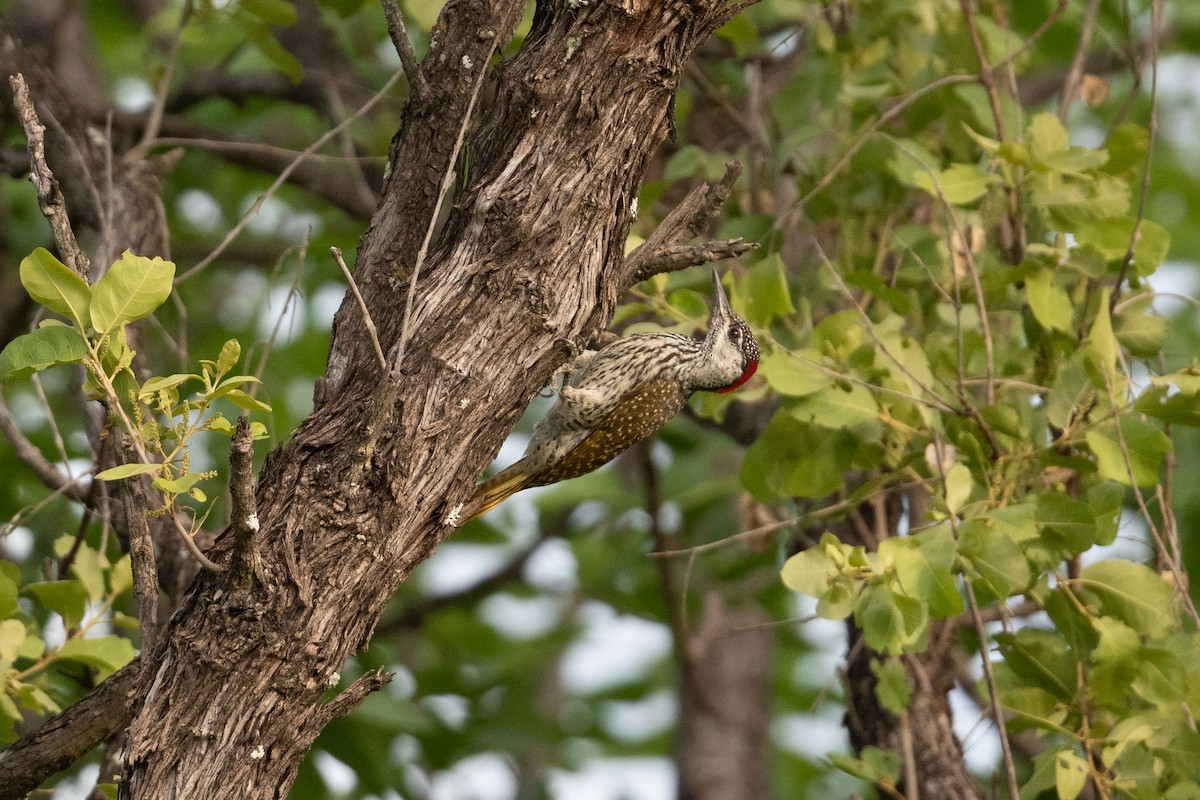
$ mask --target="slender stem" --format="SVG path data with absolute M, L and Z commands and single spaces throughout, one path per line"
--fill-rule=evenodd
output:
M 1162 9 L 1161 0 L 1151 0 L 1151 28 L 1147 56 L 1150 62 L 1151 79 L 1150 90 L 1150 110 L 1147 131 L 1148 139 L 1135 223 L 1110 299 L 1110 313 L 1116 307 L 1122 287 L 1133 259 L 1135 249 L 1140 240 L 1146 205 L 1148 198 L 1152 164 L 1158 126 L 1157 101 L 1158 67 L 1157 61 Z
M 1058 113 L 1059 119 L 1065 121 L 1071 104 L 1078 89 L 1082 77 L 1084 64 L 1095 28 L 1101 0 L 1090 0 L 1084 18 L 1075 52 L 1061 91 Z
M 341 249 L 335 246 L 330 248 L 331 253 L 346 279 L 363 315 L 366 328 L 376 354 L 377 359 L 383 372 L 387 373 L 388 365 L 379 340 L 376 327 L 366 305 L 362 295 L 352 275 L 343 258 Z

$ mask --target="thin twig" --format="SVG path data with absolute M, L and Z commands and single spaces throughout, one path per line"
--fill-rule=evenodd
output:
M 428 87 L 406 31 L 402 12 L 395 0 L 381 0 L 389 35 L 396 49 L 409 84 L 411 97 L 420 98 L 427 94 Z
M 1085 13 L 1075 52 L 1062 88 L 1058 112 L 1059 119 L 1065 121 L 1071 104 L 1078 89 L 1083 73 L 1084 64 L 1095 28 L 1100 6 L 1100 0 L 1091 0 Z
M 1123 428 L 1118 418 L 1114 423 L 1117 441 L 1131 489 L 1147 530 L 1160 551 L 1168 555 L 1167 564 L 1170 569 L 1177 595 L 1181 599 L 1183 607 L 1195 625 L 1200 629 L 1200 614 L 1186 588 L 1188 584 L 1178 552 L 1169 547 L 1159 528 L 1155 523 L 1133 469 L 1128 445 Z M 1110 403 L 1113 408 L 1117 407 L 1116 391 L 1110 376 L 1105 372 L 1105 381 Z M 1131 373 L 1122 355 L 1122 368 L 1126 375 Z
M 186 0 L 183 5 L 179 22 L 175 29 L 166 62 L 156 90 L 154 102 L 150 110 L 147 122 L 141 140 L 124 155 L 124 159 L 130 163 L 143 160 L 149 152 L 161 126 L 173 76 L 181 51 L 184 29 L 188 23 L 193 12 L 193 0 Z
M 365 325 L 373 346 L 382 371 L 386 374 L 388 369 L 388 365 L 379 340 L 376 327 L 374 323 L 354 278 L 345 262 L 340 248 L 333 246 L 330 251 L 346 279 L 363 315 Z
M 960 0 L 960 6 L 969 37 L 980 68 L 978 77 L 985 90 L 993 116 L 996 127 L 997 138 L 1002 140 L 1006 138 L 1004 121 L 999 101 L 999 95 L 995 85 L 993 69 L 989 62 L 975 22 L 970 0 Z
M 28 88 L 22 74 L 18 73 L 8 78 L 14 93 L 14 104 L 26 134 L 31 168 L 30 178 L 36 189 L 40 209 L 50 225 L 64 263 L 87 282 L 90 270 L 90 261 L 79 246 L 67 215 L 66 203 L 60 187 L 46 161 L 45 154 L 45 127 L 40 121 Z
M 214 562 L 205 556 L 193 539 L 193 535 L 184 529 L 179 520 L 177 515 L 169 512 L 166 516 L 171 520 L 175 529 L 189 552 L 205 568 L 214 572 L 225 572 L 225 567 Z
M 191 278 L 209 266 L 215 259 L 219 257 L 261 209 L 263 205 L 287 180 L 290 175 L 314 152 L 336 136 L 344 129 L 376 105 L 391 89 L 403 74 L 403 70 L 399 69 L 386 81 L 379 91 L 368 100 L 349 117 L 321 136 L 297 156 L 295 160 L 285 167 L 264 193 L 258 198 L 254 204 L 208 256 L 174 279 L 176 285 Z
M 1130 266 L 1132 262 L 1135 248 L 1140 241 L 1151 176 L 1151 168 L 1158 127 L 1157 105 L 1158 53 L 1162 7 L 1161 0 L 1151 0 L 1151 26 L 1148 57 L 1150 61 L 1151 80 L 1150 91 L 1150 109 L 1147 130 L 1148 139 L 1135 223 L 1110 299 L 1110 313 L 1117 303 Z
M 300 293 L 299 287 L 303 274 L 311 230 L 309 230 L 299 247 L 297 255 L 297 263 L 289 290 L 271 333 L 263 347 L 254 375 L 258 379 L 250 389 L 249 394 L 252 398 L 256 398 L 259 388 L 263 385 L 262 380 L 270 355 L 273 351 L 283 324 L 287 316 L 288 309 Z M 288 253 L 280 257 L 280 265 Z

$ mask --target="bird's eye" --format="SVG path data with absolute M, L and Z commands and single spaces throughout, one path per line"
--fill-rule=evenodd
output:
M 729 330 L 728 335 L 729 340 L 735 343 L 739 341 L 740 337 L 740 328 L 734 327 Z

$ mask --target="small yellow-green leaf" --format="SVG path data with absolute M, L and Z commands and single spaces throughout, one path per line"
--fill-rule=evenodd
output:
M 33 299 L 52 311 L 70 319 L 80 332 L 84 331 L 89 318 L 88 313 L 92 292 L 86 281 L 59 261 L 45 249 L 39 247 L 29 256 L 22 260 L 19 269 L 21 283 Z
M 760 370 L 767 380 L 772 389 L 781 394 L 792 396 L 805 396 L 823 389 L 832 382 L 831 378 L 817 366 L 818 358 L 814 352 L 794 353 L 773 349 L 762 355 Z
M 116 480 L 142 474 L 156 474 L 162 470 L 163 464 L 132 463 L 119 465 L 102 471 L 94 476 L 96 480 Z
M 142 384 L 139 396 L 144 397 L 150 396 L 161 390 L 175 387 L 191 379 L 199 379 L 199 376 L 192 374 L 174 374 L 166 377 L 152 377 L 148 379 Z
M 0 620 L 0 675 L 4 674 L 18 656 L 26 637 L 25 625 L 21 621 L 14 619 Z
M 1086 784 L 1089 772 L 1087 762 L 1080 756 L 1070 750 L 1062 750 L 1055 755 L 1055 782 L 1056 790 L 1059 800 L 1076 800 Z
M 186 492 L 195 484 L 206 477 L 203 473 L 189 473 L 173 480 L 167 479 L 160 476 L 153 479 L 152 485 L 161 491 L 172 494 L 180 494 Z
M 1027 129 L 1027 140 L 1031 155 L 1036 161 L 1043 161 L 1046 157 L 1059 152 L 1065 151 L 1069 145 L 1069 139 L 1066 130 L 1060 120 L 1054 114 L 1047 112 L 1042 112 L 1032 116 Z
M 970 469 L 963 464 L 953 464 L 945 475 L 945 498 L 947 507 L 951 514 L 956 514 L 966 504 L 970 497 L 974 485 Z
M 237 362 L 240 357 L 241 351 L 241 347 L 238 339 L 230 339 L 225 342 L 222 347 L 216 363 L 217 371 L 218 375 L 223 375 L 229 371 Z
M 951 164 L 948 168 L 936 172 L 918 171 L 913 174 L 913 182 L 915 186 L 924 190 L 935 197 L 943 198 L 950 205 L 967 205 L 981 198 L 987 191 L 988 185 L 995 178 L 975 164 Z
M 1039 324 L 1048 330 L 1056 330 L 1070 333 L 1074 312 L 1073 306 L 1067 291 L 1055 282 L 1053 269 L 1041 268 L 1027 274 L 1025 283 L 1026 295 L 1029 306 Z

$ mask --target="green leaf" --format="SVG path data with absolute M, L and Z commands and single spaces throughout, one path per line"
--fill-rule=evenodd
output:
M 165 465 L 156 463 L 152 464 L 136 463 L 119 465 L 102 471 L 94 476 L 96 480 L 116 480 L 142 474 L 158 474 Z
M 161 491 L 172 494 L 181 494 L 187 492 L 198 482 L 206 477 L 204 473 L 189 473 L 173 480 L 166 479 L 160 476 L 153 479 L 152 485 Z
M 759 49 L 761 44 L 756 27 L 744 16 L 736 16 L 716 31 L 716 36 L 733 44 L 735 53 L 739 59 L 743 58 Z
M 83 362 L 89 353 L 86 341 L 77 330 L 64 326 L 49 326 L 36 329 L 13 339 L 0 353 L 0 382 L 6 382 L 57 366 Z
M 1112 130 L 1105 143 L 1105 148 L 1109 154 L 1109 161 L 1103 166 L 1106 172 L 1118 174 L 1143 164 L 1149 145 L 1149 132 L 1144 126 L 1134 123 L 1123 123 Z
M 109 333 L 119 326 L 138 320 L 150 314 L 164 302 L 170 294 L 175 271 L 175 264 L 157 257 L 152 259 L 134 255 L 127 249 L 94 286 L 91 307 L 91 324 L 101 335 Z
M 1152 274 L 1165 259 L 1170 247 L 1170 233 L 1160 224 L 1148 219 L 1143 219 L 1139 229 L 1135 216 L 1117 216 L 1095 221 L 1080 227 L 1075 236 L 1079 244 L 1092 246 L 1111 262 L 1118 262 L 1124 259 L 1134 235 L 1134 230 L 1138 227 L 1138 239 L 1133 248 L 1133 265 L 1135 274 L 1145 276 Z
M 1154 571 L 1142 564 L 1113 559 L 1096 563 L 1084 569 L 1078 579 L 1080 584 L 1099 599 L 1104 614 L 1110 614 L 1128 625 L 1142 635 L 1151 637 L 1164 635 L 1175 628 L 1172 588 Z
M 959 553 L 968 560 L 978 574 L 972 581 L 977 588 L 982 585 L 996 599 L 1003 599 L 1028 586 L 1032 579 L 1029 563 L 1021 549 L 1009 534 L 994 524 L 988 524 L 991 520 L 976 518 L 965 522 L 960 529 Z
M 18 584 L 13 578 L 6 574 L 0 573 L 0 618 L 9 618 L 18 608 L 18 603 L 17 599 L 19 594 Z
M 814 393 L 828 386 L 833 380 L 818 367 L 819 357 L 813 352 L 793 353 L 778 349 L 771 349 L 761 356 L 760 371 L 766 378 L 772 389 L 783 395 L 802 396 Z
M 1041 268 L 1027 274 L 1025 282 L 1026 297 L 1034 316 L 1042 327 L 1048 330 L 1056 330 L 1067 333 L 1071 333 L 1074 314 L 1074 308 L 1068 292 L 1056 283 L 1054 270 Z
M 1118 483 L 1111 480 L 1090 486 L 1086 492 L 1086 500 L 1095 513 L 1096 535 L 1096 543 L 1100 545 L 1109 545 L 1115 540 L 1122 511 L 1125 489 Z
M 1114 332 L 1119 343 L 1128 349 L 1133 356 L 1141 358 L 1150 358 L 1159 354 L 1165 346 L 1168 334 L 1166 318 L 1149 308 L 1149 298 L 1144 302 L 1136 302 L 1122 308 L 1113 319 Z
M 818 425 L 831 430 L 852 429 L 861 434 L 866 434 L 863 438 L 874 438 L 878 431 L 880 411 L 871 390 L 859 383 L 838 384 L 832 383 L 822 389 L 788 403 L 786 407 L 790 414 L 803 422 Z M 868 430 L 863 430 L 864 424 Z
M 765 327 L 777 316 L 785 316 L 795 313 L 795 308 L 791 300 L 788 283 L 782 260 L 777 253 L 773 253 L 753 265 L 736 294 L 736 299 L 740 301 L 741 309 L 746 319 L 751 325 Z
M 119 595 L 131 589 L 133 585 L 131 566 L 131 558 L 129 554 L 125 554 L 114 564 L 109 574 L 110 592 L 115 596 Z
M 236 339 L 229 339 L 224 343 L 222 347 L 216 363 L 216 369 L 218 376 L 224 376 L 238 361 L 241 354 L 241 349 L 240 342 Z
M 1133 683 L 1133 690 L 1147 700 L 1167 710 L 1175 706 L 1185 698 L 1189 685 L 1188 675 L 1181 661 L 1174 653 L 1162 648 L 1143 648 L 1139 653 L 1137 673 Z
M 231 389 L 224 393 L 225 397 L 236 405 L 247 410 L 266 412 L 267 413 L 271 412 L 271 407 L 265 403 L 257 400 L 239 389 Z
M 897 782 L 903 762 L 899 754 L 868 745 L 861 750 L 861 758 L 854 758 L 841 753 L 830 752 L 826 756 L 835 767 L 853 776 L 873 784 L 886 783 L 892 786 Z
M 161 390 L 173 388 L 189 380 L 195 379 L 199 380 L 200 376 L 193 374 L 174 374 L 166 377 L 152 377 L 146 380 L 142 385 L 139 392 L 139 397 L 146 397 L 151 396 Z
M 1087 761 L 1077 754 L 1070 750 L 1060 750 L 1055 757 L 1055 786 L 1059 800 L 1077 800 L 1087 781 L 1089 770 Z
M 1166 454 L 1173 449 L 1169 437 L 1156 425 L 1133 416 L 1120 417 L 1119 422 L 1097 427 L 1087 433 L 1086 440 L 1089 448 L 1095 456 L 1100 474 L 1103 478 L 1116 481 L 1128 486 L 1149 487 L 1157 485 L 1159 478 L 1159 471 Z
M 952 515 L 957 515 L 964 505 L 969 501 L 974 485 L 970 469 L 964 464 L 957 463 L 952 465 L 945 475 L 945 500 L 947 508 Z
M 971 164 L 952 164 L 947 168 L 933 173 L 926 171 L 915 171 L 912 177 L 915 186 L 924 190 L 935 197 L 942 197 L 949 204 L 962 206 L 975 202 L 986 194 L 989 184 L 997 179 L 977 165 Z
M 831 534 L 826 533 L 819 544 L 795 554 L 786 560 L 781 572 L 781 580 L 790 590 L 813 597 L 820 597 L 828 588 L 832 579 L 839 573 L 839 566 L 830 555 L 829 547 L 838 548 L 842 546 Z
M 1166 383 L 1158 383 L 1155 378 L 1155 384 L 1147 388 L 1137 399 L 1133 405 L 1136 411 L 1168 423 L 1200 428 L 1200 395 L 1181 392 L 1171 393 L 1171 386 Z
M 1066 150 L 1070 144 L 1067 132 L 1063 125 L 1056 115 L 1048 112 L 1042 112 L 1031 116 L 1027 129 L 1027 143 L 1029 147 L 1031 156 L 1038 161 L 1043 161 L 1049 156 Z
M 907 711 L 912 693 L 912 688 L 908 683 L 906 670 L 898 657 L 891 657 L 881 661 L 873 660 L 870 665 L 871 671 L 877 679 L 875 690 L 876 696 L 883 708 L 894 715 L 899 716 Z
M 85 613 L 87 592 L 83 584 L 77 580 L 58 580 L 32 583 L 28 584 L 23 588 L 23 592 L 37 599 L 38 603 L 45 608 L 60 615 L 68 629 L 77 627 L 81 622 Z
M 108 565 L 94 549 L 83 543 L 77 548 L 75 557 L 71 566 L 71 573 L 82 583 L 90 601 L 99 603 L 106 595 L 105 589 L 104 574 Z
M 1005 665 L 1028 685 L 1037 687 L 1063 702 L 1070 702 L 1075 692 L 1077 669 L 1077 659 L 1070 651 L 1065 640 L 1058 632 L 1025 627 L 1014 634 L 998 633 L 995 638 L 1005 658 Z
M 233 390 L 247 383 L 253 383 L 258 384 L 262 382 L 256 377 L 249 375 L 240 375 L 227 378 L 214 387 L 213 391 L 205 396 L 210 399 L 216 399 L 224 396 L 228 394 Z
M 134 657 L 135 653 L 132 643 L 127 639 L 115 636 L 105 636 L 93 638 L 74 637 L 67 640 L 56 652 L 56 658 L 73 660 L 99 669 L 102 677 L 106 677 L 124 666 Z
M 45 249 L 38 247 L 30 255 L 22 260 L 19 269 L 21 283 L 33 299 L 48 309 L 69 319 L 81 334 L 85 331 L 88 319 L 88 311 L 92 296 L 92 290 L 84 279 L 63 264 Z
M 1095 392 L 1094 386 L 1088 374 L 1085 355 L 1082 350 L 1078 350 L 1060 365 L 1047 401 L 1047 418 L 1051 424 L 1061 429 L 1066 428 L 1071 422 L 1077 409 L 1086 403 Z
M 278 27 L 293 26 L 297 20 L 297 11 L 293 4 L 284 0 L 240 0 L 239 7 L 256 16 L 269 25 Z
M 1110 381 L 1115 372 L 1116 361 L 1119 349 L 1112 327 L 1108 299 L 1111 291 L 1106 288 L 1100 292 L 1099 308 L 1086 340 L 1085 356 L 1088 362 Z M 1105 386 L 1102 380 L 1099 385 Z
M 0 676 L 4 676 L 20 653 L 26 638 L 26 631 L 25 626 L 21 621 L 14 619 L 0 620 Z M 0 697 L 4 696 L 4 692 L 0 691 Z
M 1096 537 L 1095 514 L 1092 508 L 1088 504 L 1059 493 L 1047 492 L 1037 496 L 1036 505 L 1035 520 L 1044 538 L 1048 538 L 1054 546 L 1061 547 L 1073 553 L 1080 553 L 1094 545 Z

